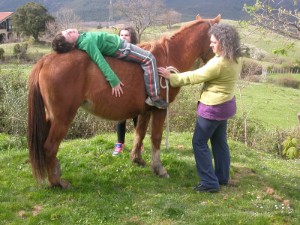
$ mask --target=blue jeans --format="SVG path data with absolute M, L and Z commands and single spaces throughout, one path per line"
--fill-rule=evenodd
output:
M 218 188 L 220 184 L 227 184 L 229 179 L 230 155 L 229 148 L 227 142 L 227 120 L 218 121 L 216 120 L 209 120 L 202 117 L 198 115 L 192 142 L 194 151 L 194 155 L 198 174 L 201 179 L 201 184 L 204 186 L 214 188 Z M 211 141 L 212 152 L 214 159 L 215 170 L 213 167 L 212 160 L 212 156 L 208 144 L 209 139 Z

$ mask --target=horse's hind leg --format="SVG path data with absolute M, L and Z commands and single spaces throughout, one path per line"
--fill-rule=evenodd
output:
M 47 138 L 44 145 L 46 161 L 47 172 L 48 176 L 48 180 L 50 184 L 51 187 L 59 187 L 65 189 L 70 187 L 70 183 L 61 179 L 61 171 L 59 162 L 57 158 L 57 154 L 59 147 L 60 144 L 62 140 L 65 136 L 67 132 L 68 128 L 68 125 L 64 125 L 61 123 L 57 121 L 52 121 L 51 126 L 48 137 Z
M 146 134 L 147 129 L 149 122 L 151 114 L 152 113 L 148 112 L 147 113 L 140 115 L 139 114 L 137 126 L 135 130 L 134 137 L 134 141 L 133 148 L 131 152 L 131 160 L 139 165 L 144 166 L 146 165 L 146 162 L 142 159 L 141 154 L 141 149 L 144 138 Z
M 160 155 L 160 147 L 162 138 L 163 128 L 164 123 L 166 115 L 166 110 L 157 110 L 152 112 L 152 128 L 151 132 L 152 150 L 152 162 L 151 164 L 153 172 L 159 176 L 168 178 L 169 176 L 166 169 L 163 166 L 161 162 Z

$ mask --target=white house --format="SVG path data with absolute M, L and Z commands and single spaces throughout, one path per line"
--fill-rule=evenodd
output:
M 0 43 L 2 43 L 12 41 L 13 37 L 13 30 L 12 32 L 13 27 L 12 22 L 12 18 L 13 12 L 0 12 Z

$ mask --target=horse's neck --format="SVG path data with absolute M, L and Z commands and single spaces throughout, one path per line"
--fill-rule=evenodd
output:
M 203 23 L 197 25 L 197 30 L 195 25 L 193 28 L 192 26 L 185 29 L 178 33 L 174 36 L 170 38 L 166 44 L 166 49 L 168 49 L 168 58 L 170 59 L 170 63 L 172 63 L 174 67 L 181 71 L 185 71 L 190 69 L 195 61 L 201 56 L 204 56 L 210 48 L 209 43 L 207 32 L 209 27 Z M 200 29 L 200 25 L 204 29 Z M 205 35 L 201 35 L 201 33 L 204 34 Z M 203 38 L 203 40 L 200 39 Z
M 171 41 L 168 47 L 169 51 L 168 54 L 176 59 L 177 60 L 173 60 L 174 68 L 175 66 L 178 70 L 183 71 L 188 70 L 197 58 L 197 55 L 195 50 L 191 51 L 187 50 L 190 49 L 190 46 L 187 46 L 185 42 L 182 42 L 177 44 Z M 188 53 L 187 55 L 187 51 L 189 51 Z

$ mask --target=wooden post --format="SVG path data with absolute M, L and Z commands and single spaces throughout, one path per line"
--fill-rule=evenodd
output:
M 298 120 L 299 126 L 300 128 L 300 111 L 297 116 L 298 116 Z

